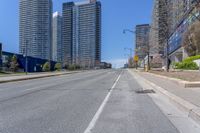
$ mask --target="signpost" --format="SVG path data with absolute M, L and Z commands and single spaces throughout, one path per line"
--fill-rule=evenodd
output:
M 138 54 L 137 56 L 136 54 L 134 57 L 134 60 L 136 64 L 136 70 L 137 68 L 137 64 L 139 60 Z
M 134 61 L 137 62 L 138 62 L 139 58 L 136 54 L 134 57 Z

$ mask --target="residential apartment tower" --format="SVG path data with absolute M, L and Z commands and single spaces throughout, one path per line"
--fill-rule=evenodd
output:
M 52 32 L 53 36 L 52 34 L 52 58 L 53 61 L 62 62 L 62 18 L 61 14 L 58 13 L 60 12 L 55 12 L 53 15 Z
M 143 60 L 147 55 L 149 51 L 149 39 L 150 25 L 148 24 L 144 24 L 142 25 L 137 25 L 136 28 L 136 42 L 135 51 L 137 56 L 138 54 L 139 60 Z
M 94 67 L 100 64 L 101 60 L 101 4 L 100 2 L 95 0 L 90 0 L 92 1 L 86 1 L 74 3 L 72 2 L 64 3 L 63 6 L 63 38 L 63 55 L 64 63 L 68 65 L 71 64 L 77 64 L 82 66 L 83 67 Z
M 51 47 L 52 37 L 51 33 L 52 25 L 52 1 L 50 0 L 21 0 L 19 1 L 20 5 L 20 14 L 19 19 L 20 17 L 19 30 L 19 48 L 20 54 L 25 54 L 29 56 L 45 59 L 51 59 Z

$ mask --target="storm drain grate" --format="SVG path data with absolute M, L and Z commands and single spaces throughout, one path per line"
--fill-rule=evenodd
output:
M 153 90 L 139 90 L 135 91 L 136 93 L 141 94 L 142 94 L 155 93 L 155 91 Z

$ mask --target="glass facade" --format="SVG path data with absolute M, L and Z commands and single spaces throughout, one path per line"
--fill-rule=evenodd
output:
M 53 33 L 52 40 L 53 38 L 52 43 L 52 60 L 55 61 L 62 62 L 62 16 L 57 12 L 56 11 L 53 15 L 53 26 L 52 33 Z
M 149 46 L 149 38 L 150 26 L 149 24 L 145 24 L 143 25 L 137 25 L 136 28 L 136 48 L 135 46 L 136 50 L 136 53 L 139 57 L 140 60 L 143 60 L 146 56 L 149 49 L 148 50 Z
M 67 65 L 72 64 L 72 45 L 73 41 L 72 43 L 73 27 L 73 12 L 74 2 L 66 2 L 68 3 L 63 3 L 63 7 L 62 14 L 63 18 L 62 25 L 62 47 L 63 45 L 62 49 L 63 65 Z
M 168 46 L 168 54 L 170 54 L 177 50 L 178 49 L 182 46 L 182 42 L 183 40 L 184 34 L 187 30 L 190 25 L 192 25 L 196 20 L 197 22 L 197 18 L 200 17 L 200 10 L 196 8 L 195 8 L 180 24 L 175 31 L 171 36 L 169 39 Z
M 51 59 L 51 49 L 52 43 L 51 45 L 52 39 L 52 30 L 51 32 L 52 26 L 52 0 L 21 0 L 19 1 L 20 7 L 20 14 L 19 35 L 19 41 L 20 47 L 19 45 L 20 54 L 26 54 L 33 57 L 45 59 Z
M 100 2 L 93 0 L 95 1 L 87 1 L 75 3 L 71 2 L 65 3 L 63 5 L 63 36 L 64 62 L 66 62 L 66 64 L 76 64 L 80 65 L 85 68 L 86 67 L 94 67 L 101 62 L 101 4 Z

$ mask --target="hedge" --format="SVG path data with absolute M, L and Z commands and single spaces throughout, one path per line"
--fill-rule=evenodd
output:
M 60 71 L 62 68 L 62 64 L 60 63 L 56 63 L 54 67 L 54 68 L 56 71 Z
M 75 64 L 72 64 L 68 66 L 68 70 L 77 70 L 82 68 L 80 66 Z
M 182 61 L 184 62 L 192 62 L 192 61 L 200 59 L 200 55 L 195 55 L 197 56 L 192 56 L 187 58 Z
M 198 65 L 194 62 L 179 62 L 181 63 L 176 63 L 175 66 L 176 69 L 180 69 L 191 70 L 198 70 L 199 69 Z
M 200 59 L 200 55 L 195 55 L 197 56 L 192 56 L 185 59 L 181 62 L 177 63 L 174 63 L 175 68 L 178 69 L 193 70 L 198 70 L 199 69 L 198 65 L 194 62 L 192 61 Z

